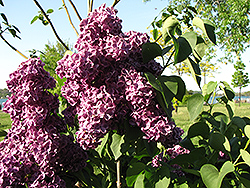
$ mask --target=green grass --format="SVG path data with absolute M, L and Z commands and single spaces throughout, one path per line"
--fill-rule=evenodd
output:
M 11 120 L 9 114 L 5 113 L 4 112 L 0 110 L 0 129 L 9 129 L 11 126 Z
M 178 113 L 173 112 L 173 117 L 177 126 L 180 127 L 186 132 L 192 123 L 192 122 L 189 121 L 189 115 L 186 107 L 180 106 L 182 107 L 178 107 Z M 242 103 L 240 107 L 236 103 L 235 110 L 235 116 L 246 117 L 250 118 L 250 103 Z M 0 129 L 4 129 L 5 130 L 10 128 L 11 126 L 11 122 L 9 114 L 7 114 L 3 112 L 0 110 Z M 220 105 L 215 105 L 213 112 L 215 112 L 215 111 L 224 113 L 228 115 L 226 108 L 222 105 L 218 104 Z M 204 107 L 204 110 L 207 110 L 208 108 L 209 107 Z
M 189 115 L 186 107 L 180 106 L 182 107 L 178 107 L 178 113 L 173 112 L 173 117 L 177 126 L 180 127 L 186 132 L 191 124 L 193 123 L 189 121 Z M 241 103 L 241 105 L 239 108 L 239 104 L 235 104 L 235 116 L 244 117 L 246 117 L 250 118 L 250 103 Z M 223 105 L 219 104 L 214 106 L 212 113 L 215 112 L 221 112 L 227 115 L 228 115 L 226 108 Z M 208 110 L 208 107 L 204 106 L 206 107 L 203 107 L 204 110 Z

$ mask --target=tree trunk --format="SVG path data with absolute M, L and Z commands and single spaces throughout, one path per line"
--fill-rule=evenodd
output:
M 239 88 L 239 108 L 241 104 L 241 85 Z

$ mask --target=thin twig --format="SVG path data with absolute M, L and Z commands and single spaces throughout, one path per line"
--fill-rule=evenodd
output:
M 78 37 L 79 35 L 79 34 L 72 22 L 71 18 L 68 11 L 67 7 L 64 0 L 62 0 L 63 4 L 64 7 L 68 17 L 69 21 L 75 32 Z
M 92 12 L 93 8 L 93 0 L 88 0 L 88 13 Z
M 171 54 L 168 60 L 164 66 L 162 70 L 160 76 L 162 74 L 167 66 L 169 66 L 169 63 L 172 57 L 175 52 L 175 49 Z
M 113 7 L 117 6 L 115 5 L 117 4 L 122 0 L 115 0 L 112 6 Z
M 20 54 L 20 55 L 26 59 L 28 59 L 28 57 L 27 57 L 18 50 L 13 46 L 1 35 L 0 34 L 1 39 L 13 50 Z
M 69 49 L 67 46 L 61 39 L 58 35 L 51 21 L 48 17 L 48 16 L 40 5 L 37 0 L 33 0 L 36 5 L 41 11 L 47 20 L 51 27 L 55 35 L 59 42 L 63 45 L 66 50 L 70 50 Z
M 121 169 L 119 168 L 121 168 L 120 164 L 120 160 L 118 160 L 117 163 L 117 188 L 121 188 L 121 182 L 120 175 L 121 177 L 120 173 Z
M 69 1 L 72 6 L 80 21 L 83 19 L 81 17 L 75 6 L 71 0 L 69 0 Z

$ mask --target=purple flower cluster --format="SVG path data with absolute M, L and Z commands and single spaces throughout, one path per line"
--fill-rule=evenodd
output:
M 64 120 L 57 115 L 59 104 L 58 98 L 47 91 L 55 86 L 55 80 L 43 69 L 44 63 L 37 59 L 29 59 L 21 64 L 15 72 L 10 75 L 10 79 L 7 84 L 12 94 L 5 104 L 3 111 L 9 113 L 13 122 L 12 127 L 9 131 L 5 139 L 0 144 L 0 187 L 22 187 L 26 186 L 31 187 L 66 187 L 65 181 L 59 177 L 60 174 L 67 171 L 77 171 L 85 166 L 87 157 L 86 154 L 79 144 L 75 144 L 70 136 L 60 135 L 60 132 L 66 130 L 66 125 Z
M 87 18 L 82 20 L 80 24 L 80 34 L 75 46 L 78 52 L 72 55 L 68 55 L 59 61 L 56 71 L 61 78 L 65 77 L 67 80 L 62 88 L 62 94 L 75 109 L 79 120 L 79 130 L 77 133 L 77 140 L 84 149 L 96 148 L 100 142 L 100 138 L 104 136 L 108 130 L 117 128 L 125 118 L 129 118 L 131 124 L 141 127 L 141 129 L 145 134 L 145 138 L 152 140 L 161 142 L 168 147 L 178 143 L 181 139 L 183 131 L 174 124 L 166 115 L 156 101 L 154 89 L 152 87 L 142 75 L 143 72 L 150 72 L 157 76 L 161 72 L 162 68 L 158 63 L 153 60 L 147 63 L 143 63 L 142 54 L 142 44 L 149 42 L 149 38 L 147 34 L 132 31 L 125 33 L 122 32 L 121 20 L 116 15 L 117 11 L 110 7 L 105 8 L 105 4 L 100 7 L 89 14 Z
M 171 148 L 167 148 L 165 154 L 167 154 L 171 160 L 175 158 L 179 155 L 184 154 L 189 154 L 190 152 L 190 151 L 184 148 L 179 145 L 175 145 L 175 146 Z M 157 155 L 153 158 L 152 163 L 151 165 L 156 168 L 162 166 L 161 162 L 165 162 L 165 164 L 168 160 L 167 158 L 163 156 L 163 152 Z M 178 169 L 182 168 L 179 165 L 175 164 L 174 165 L 170 165 L 176 169 L 176 170 L 171 171 L 179 176 L 183 176 L 185 175 L 182 171 L 178 170 Z

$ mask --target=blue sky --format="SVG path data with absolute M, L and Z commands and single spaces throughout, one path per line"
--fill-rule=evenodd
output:
M 4 12 L 10 23 L 15 25 L 19 28 L 21 32 L 20 36 L 22 40 L 15 39 L 9 34 L 5 34 L 4 37 L 14 46 L 27 56 L 30 55 L 28 51 L 34 49 L 43 50 L 45 45 L 49 41 L 53 43 L 56 39 L 49 26 L 44 26 L 38 21 L 31 25 L 30 22 L 37 13 L 38 9 L 32 0 L 24 0 L 20 1 L 16 0 L 3 0 L 5 5 L 4 7 L 0 7 L 0 12 Z M 148 32 L 147 27 L 163 8 L 168 5 L 167 0 L 153 0 L 147 3 L 143 3 L 142 0 L 121 0 L 116 7 L 118 10 L 118 15 L 123 21 L 123 31 L 127 31 L 131 30 L 143 32 Z M 58 10 L 58 8 L 62 6 L 62 0 L 39 0 L 39 2 L 45 10 L 50 8 L 54 9 L 54 13 L 51 14 L 50 17 L 58 33 L 62 39 L 68 41 L 72 44 L 74 44 L 77 38 L 69 23 L 65 10 Z M 18 66 L 25 59 L 10 48 L 0 39 L 0 88 L 6 88 L 6 82 L 9 78 L 9 74 L 13 72 Z M 221 68 L 217 71 L 221 73 L 214 74 L 215 78 L 207 78 L 207 81 L 213 80 L 214 81 L 226 81 L 231 84 L 231 76 L 234 72 L 233 65 L 221 66 Z M 87 14 L 87 1 L 83 0 L 73 0 L 82 17 L 85 18 Z M 197 90 L 199 89 L 194 80 L 189 76 L 183 76 L 183 77 L 188 89 Z M 75 26 L 78 28 L 79 22 L 70 5 L 67 0 L 65 0 L 66 4 L 68 7 Z M 96 8 L 105 2 L 109 6 L 114 2 L 110 0 L 94 0 L 94 7 Z M 243 61 L 247 64 L 246 71 L 250 73 L 249 59 L 246 55 L 250 53 L 249 49 L 243 56 Z M 167 75 L 171 74 L 171 70 L 168 70 L 164 73 Z M 250 86 L 243 89 L 245 91 L 250 90 Z M 239 91 L 236 88 L 235 91 Z

